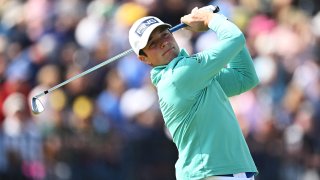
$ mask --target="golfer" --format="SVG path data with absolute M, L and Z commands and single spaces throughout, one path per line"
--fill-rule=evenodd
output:
M 167 29 L 171 26 L 152 16 L 144 17 L 136 21 L 132 26 L 129 32 L 129 38 L 130 44 L 140 60 L 153 67 L 151 71 L 151 82 L 156 86 L 161 110 L 165 123 L 171 134 L 179 152 L 179 157 L 176 163 L 176 179 L 181 180 L 228 180 L 235 179 L 252 180 L 258 172 L 251 155 L 231 105 L 227 98 L 249 90 L 258 84 L 258 80 L 251 57 L 246 47 L 244 35 L 235 24 L 229 21 L 225 16 L 202 9 L 194 8 L 191 13 L 181 18 L 181 22 L 187 24 L 186 30 L 197 32 L 210 30 L 216 33 L 219 41 L 212 44 L 211 48 L 190 56 L 185 49 L 180 49 L 173 36 Z

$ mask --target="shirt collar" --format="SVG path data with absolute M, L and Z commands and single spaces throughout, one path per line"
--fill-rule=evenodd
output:
M 183 48 L 182 48 L 179 53 L 177 57 L 176 57 L 169 63 L 165 65 L 155 66 L 157 67 L 152 68 L 151 73 L 151 79 L 153 84 L 155 85 L 160 81 L 162 74 L 167 67 L 173 66 L 179 61 L 185 57 L 188 57 L 189 55 L 187 51 Z

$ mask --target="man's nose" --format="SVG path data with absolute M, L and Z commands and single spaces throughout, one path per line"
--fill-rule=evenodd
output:
M 163 41 L 161 44 L 160 48 L 163 49 L 168 43 L 168 41 Z

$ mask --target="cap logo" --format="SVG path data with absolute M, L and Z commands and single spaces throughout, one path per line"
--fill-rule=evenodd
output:
M 158 23 L 160 22 L 158 21 L 154 18 L 150 18 L 145 20 L 137 27 L 137 30 L 136 28 L 135 33 L 141 37 L 146 29 L 153 24 Z

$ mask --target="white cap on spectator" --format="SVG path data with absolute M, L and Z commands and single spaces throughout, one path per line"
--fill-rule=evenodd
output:
M 26 98 L 23 94 L 15 92 L 15 93 L 10 94 L 5 100 L 3 104 L 3 111 L 6 116 L 11 116 L 15 114 L 16 112 L 20 111 L 24 111 L 26 108 Z
M 165 23 L 158 18 L 153 16 L 147 16 L 137 20 L 132 26 L 129 31 L 129 41 L 131 46 L 136 54 L 139 55 L 139 51 L 145 47 L 153 30 L 158 27 L 164 25 L 170 27 L 172 25 Z
M 133 88 L 126 91 L 121 98 L 120 105 L 121 110 L 127 118 L 133 118 L 137 115 L 146 111 L 153 107 L 155 104 L 156 106 L 157 98 L 155 92 L 150 89 L 146 87 L 142 87 L 144 88 Z

